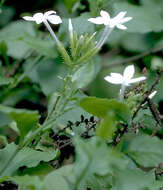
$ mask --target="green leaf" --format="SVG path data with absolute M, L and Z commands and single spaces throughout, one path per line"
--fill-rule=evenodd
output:
M 115 131 L 116 131 L 116 122 L 113 114 L 111 113 L 109 114 L 108 112 L 108 115 L 103 119 L 105 120 L 102 120 L 96 129 L 96 135 L 101 137 L 102 138 L 106 140 L 111 140 Z
M 0 111 L 6 114 L 10 117 L 15 121 L 16 121 L 18 129 L 19 129 L 20 133 L 20 141 L 22 142 L 24 138 L 29 132 L 30 131 L 36 129 L 36 125 L 38 124 L 39 116 L 37 111 L 31 111 L 23 109 L 17 109 L 1 105 L 0 106 Z
M 105 0 L 88 0 L 89 4 L 89 7 L 92 15 L 94 16 L 98 16 L 101 10 L 105 10 L 113 3 L 112 0 L 111 1 Z
M 95 64 L 92 62 L 90 62 L 88 63 L 83 66 L 76 72 L 75 73 L 72 77 L 72 81 L 75 85 L 78 88 L 82 88 L 88 85 L 93 78 L 94 78 L 95 72 Z
M 73 6 L 80 0 L 64 0 L 64 5 L 65 3 L 66 7 L 71 14 L 72 10 Z
M 34 49 L 39 53 L 42 55 L 44 55 L 48 57 L 53 58 L 57 57 L 57 47 L 56 47 L 54 42 L 52 40 L 42 39 L 37 37 L 29 36 L 25 35 L 27 36 L 21 37 L 23 38 L 19 40 L 21 40 L 27 44 L 30 48 Z
M 24 58 L 30 49 L 25 43 L 18 39 L 24 36 L 28 34 L 28 35 L 35 36 L 34 26 L 33 24 L 28 22 L 16 21 L 11 23 L 5 27 L 0 31 L 0 42 L 5 40 L 8 49 L 7 54 L 8 55 L 14 58 L 19 59 Z
M 56 158 L 59 154 L 59 152 L 54 150 L 53 151 L 49 151 L 43 152 L 39 151 L 26 147 L 22 148 L 24 149 L 19 150 L 18 146 L 13 143 L 9 144 L 5 147 L 6 148 L 0 150 L 0 177 L 6 176 L 10 176 L 14 174 L 18 168 L 23 167 L 21 166 L 33 167 L 37 166 L 40 162 L 41 161 L 47 162 Z
M 0 111 L 0 127 L 2 127 L 11 123 L 12 122 L 12 118 L 7 114 Z
M 32 176 L 27 175 L 23 176 L 16 176 L 9 178 L 13 181 L 18 185 L 19 190 L 25 190 L 25 188 L 32 190 L 42 190 L 43 184 L 41 180 L 38 176 Z
M 151 172 L 144 172 L 139 169 L 130 170 L 125 169 L 127 170 L 117 171 L 116 174 L 114 178 L 115 183 L 113 185 L 112 190 L 143 190 L 147 190 L 150 183 L 154 182 L 154 174 Z
M 13 78 L 9 78 L 1 77 L 0 75 L 0 86 L 4 85 L 8 85 L 13 83 L 14 81 L 14 79 Z
M 70 190 L 69 185 L 69 183 L 74 182 L 74 177 L 73 166 L 71 165 L 67 165 L 65 166 L 64 166 L 48 174 L 44 179 L 44 189 L 49 190 L 55 189 L 60 190 Z
M 127 11 L 127 16 L 130 16 L 134 18 L 129 22 L 124 24 L 128 27 L 128 32 L 139 33 L 145 33 L 153 31 L 155 32 L 159 32 L 163 30 L 163 26 L 159 23 L 162 23 L 163 21 L 162 15 L 158 13 L 153 7 L 154 6 L 138 6 L 125 2 L 121 2 L 119 3 L 115 3 L 114 5 L 114 9 L 116 13 L 119 13 L 121 11 Z
M 5 1 L 6 0 L 1 0 L 0 5 L 1 9 L 0 10 L 0 26 L 2 27 L 6 25 L 10 20 L 11 22 L 11 20 L 13 17 L 15 13 L 15 10 L 13 6 L 2 6 L 2 5 Z
M 158 166 L 158 164 L 162 162 L 163 154 L 162 148 L 163 146 L 163 142 L 159 139 L 156 137 L 151 137 L 147 135 L 139 135 L 132 139 L 132 140 L 129 144 L 126 151 L 125 152 L 133 159 L 139 164 L 145 167 L 154 167 Z
M 92 139 L 85 141 L 80 139 L 76 139 L 75 141 L 76 155 L 76 159 L 74 167 L 74 169 L 76 180 L 75 185 L 75 189 L 85 190 L 87 185 L 88 179 L 96 174 L 97 175 L 101 176 L 105 176 L 106 174 L 110 174 L 114 176 L 116 170 L 122 169 L 123 170 L 126 166 L 128 161 L 125 160 L 122 154 L 111 149 L 106 145 L 104 141 L 98 138 L 92 138 Z
M 161 190 L 162 190 L 163 186 L 163 181 L 156 181 L 152 183 L 149 185 L 149 190 L 158 190 L 156 189 Z
M 60 61 L 62 60 L 56 59 L 43 59 L 43 60 L 39 62 L 39 64 L 35 66 L 33 70 L 29 73 L 28 72 L 28 77 L 33 80 L 33 81 L 38 83 L 41 87 L 42 90 L 45 95 L 49 95 L 55 91 L 57 90 L 58 91 L 62 88 L 63 82 L 59 77 L 64 77 L 67 72 L 67 67 Z
M 108 113 L 109 112 L 113 112 L 115 115 L 117 119 L 127 122 L 129 122 L 130 118 L 130 113 L 128 108 L 126 104 L 124 103 L 119 102 L 115 100 L 110 100 L 102 98 L 91 97 L 87 97 L 83 99 L 82 99 L 80 103 L 80 106 L 84 109 L 89 113 L 93 114 L 95 116 L 104 118 Z

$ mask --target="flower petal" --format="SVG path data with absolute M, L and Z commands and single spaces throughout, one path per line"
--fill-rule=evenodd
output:
M 126 67 L 123 73 L 123 76 L 125 80 L 130 80 L 133 76 L 135 72 L 134 65 L 130 65 Z
M 110 73 L 111 77 L 116 78 L 118 80 L 122 81 L 123 80 L 123 76 L 121 74 L 117 73 L 111 73 L 111 75 Z
M 117 24 L 116 27 L 122 30 L 126 30 L 127 28 L 127 27 L 121 24 Z
M 127 12 L 125 11 L 120 12 L 117 16 L 116 15 L 113 19 L 112 17 L 112 22 L 116 23 L 116 24 L 120 23 L 120 22 L 124 16 L 125 16 Z
M 44 21 L 44 17 L 43 13 L 37 13 L 33 15 L 33 17 L 37 24 L 39 24 L 43 22 Z
M 110 17 L 109 13 L 103 10 L 99 12 L 101 13 L 100 14 L 103 20 L 103 22 L 105 25 L 109 25 L 110 21 Z
M 133 19 L 132 17 L 126 17 L 122 19 L 121 20 L 121 24 L 125 23 Z
M 93 23 L 96 24 L 104 24 L 103 18 L 101 17 L 95 17 L 97 18 L 92 18 L 88 19 L 88 21 Z
M 140 78 L 136 78 L 129 80 L 129 84 L 132 83 L 140 82 L 141 81 L 146 80 L 146 77 L 138 77 Z
M 56 12 L 52 10 L 53 11 L 48 11 L 44 13 L 44 15 L 47 19 L 48 17 L 49 16 L 53 14 L 56 14 Z
M 120 78 L 115 78 L 111 76 L 107 76 L 103 78 L 108 82 L 112 83 L 113 84 L 121 84 L 123 82 L 118 79 Z
M 29 16 L 26 16 L 22 17 L 24 20 L 29 21 L 35 21 L 35 19 L 33 17 Z
M 150 99 L 152 99 L 155 95 L 157 92 L 158 91 L 154 91 L 147 97 Z
M 58 24 L 62 23 L 62 21 L 60 17 L 60 16 L 55 15 L 52 15 L 48 16 L 48 21 L 53 24 Z

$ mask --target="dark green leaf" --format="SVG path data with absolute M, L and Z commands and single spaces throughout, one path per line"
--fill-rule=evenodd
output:
M 162 148 L 163 146 L 163 142 L 159 139 L 156 137 L 151 137 L 147 135 L 139 135 L 132 139 L 132 140 L 127 148 L 126 153 L 139 164 L 145 167 L 155 167 L 160 163 L 162 162 L 163 154 Z
M 16 146 L 13 142 L 12 144 L 8 144 L 4 149 L 0 150 L 0 177 L 6 176 L 10 176 L 14 174 L 19 167 L 25 166 L 29 167 L 33 167 L 37 166 L 40 162 L 41 161 L 47 162 L 56 158 L 59 154 L 59 152 L 54 150 L 53 151 L 49 151 L 43 152 L 39 151 L 26 147 L 20 150 L 17 145 Z
M 111 100 L 99 98 L 93 97 L 87 97 L 83 99 L 82 99 L 80 103 L 81 107 L 87 111 L 87 112 L 92 114 L 98 117 L 102 117 L 104 118 L 108 113 L 109 112 L 113 112 L 117 118 L 123 121 L 128 122 L 130 119 L 130 113 L 128 108 L 126 104 L 119 102 L 115 100 Z
M 15 121 L 16 121 L 18 129 L 19 129 L 20 133 L 20 139 L 21 143 L 22 141 L 26 135 L 27 135 L 29 131 L 36 129 L 36 126 L 38 123 L 39 116 L 37 111 L 31 111 L 23 109 L 17 109 L 1 105 L 0 106 L 0 111 L 6 114 Z

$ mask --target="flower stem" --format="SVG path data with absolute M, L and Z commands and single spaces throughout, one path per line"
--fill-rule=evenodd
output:
M 67 65 L 71 65 L 71 60 L 67 52 L 62 44 L 57 37 L 49 24 L 47 20 L 44 20 L 44 23 L 50 33 L 53 38 L 57 43 L 59 50 L 63 57 Z
M 111 33 L 113 29 L 114 28 L 110 28 L 107 24 L 107 26 L 105 26 L 104 31 L 99 41 L 96 46 L 96 48 L 99 48 L 100 49 L 103 45 Z
M 120 93 L 120 101 L 123 101 L 124 97 L 124 95 L 126 87 L 123 83 L 121 86 Z
M 50 33 L 53 38 L 57 43 L 59 46 L 61 43 L 55 34 L 51 27 L 47 21 L 48 20 L 44 20 L 44 22 L 43 22 Z

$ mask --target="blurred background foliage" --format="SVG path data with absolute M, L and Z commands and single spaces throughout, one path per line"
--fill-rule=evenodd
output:
M 59 91 L 62 85 L 60 77 L 65 76 L 67 69 L 57 49 L 55 44 L 43 25 L 37 25 L 33 23 L 23 21 L 22 16 L 25 14 L 33 14 L 37 12 L 43 12 L 49 10 L 55 10 L 62 17 L 63 22 L 60 26 L 52 26 L 58 36 L 68 50 L 69 48 L 68 18 L 72 18 L 72 22 L 75 29 L 79 35 L 86 33 L 91 34 L 97 30 L 96 38 L 98 41 L 103 28 L 102 26 L 95 26 L 87 21 L 88 18 L 98 16 L 101 9 L 108 11 L 112 16 L 116 15 L 119 11 L 127 11 L 127 16 L 132 16 L 133 20 L 127 24 L 128 29 L 125 31 L 115 29 L 106 43 L 101 50 L 99 54 L 95 56 L 93 60 L 78 76 L 79 80 L 78 84 L 86 94 L 93 96 L 111 98 L 118 96 L 119 86 L 108 84 L 103 78 L 111 72 L 122 72 L 124 68 L 127 64 L 134 64 L 137 70 L 136 75 L 138 76 L 142 74 L 147 76 L 147 86 L 151 86 L 158 70 L 163 69 L 163 6 L 163 0 L 70 0 L 38 0 L 32 1 L 10 0 L 1 0 L 0 17 L 0 103 L 4 105 L 33 110 L 39 110 L 43 119 L 46 114 L 46 109 L 48 97 L 55 91 Z M 163 103 L 163 78 L 157 87 L 158 92 L 154 99 L 155 103 L 158 103 L 161 114 L 163 114 L 163 110 L 161 110 Z

